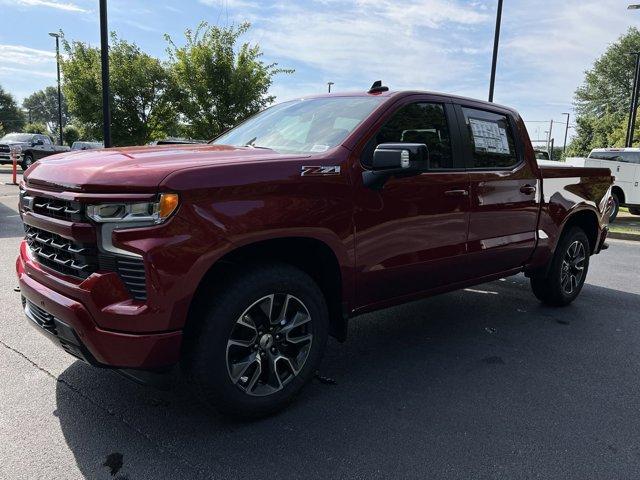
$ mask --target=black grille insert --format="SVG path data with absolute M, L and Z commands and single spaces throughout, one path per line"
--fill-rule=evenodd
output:
M 42 197 L 35 197 L 33 203 L 33 212 L 46 216 L 75 222 L 80 222 L 84 221 L 83 206 L 78 202 L 66 201 L 68 200 L 53 199 Z
M 98 266 L 97 259 L 97 252 L 94 246 L 89 245 L 77 244 L 54 233 L 43 230 L 36 227 L 25 225 L 26 239 L 28 244 L 40 263 L 50 268 L 66 275 L 74 276 L 80 278 L 86 278 L 92 273 L 96 271 Z
M 131 294 L 135 299 L 142 300 L 147 299 L 145 266 L 143 260 L 138 258 L 120 256 L 106 255 L 99 255 L 100 268 L 104 270 L 116 271 Z

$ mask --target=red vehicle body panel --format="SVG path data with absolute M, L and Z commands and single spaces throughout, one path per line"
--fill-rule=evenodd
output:
M 574 213 L 587 212 L 597 218 L 596 254 L 606 234 L 608 199 L 612 179 L 607 169 L 538 168 L 522 119 L 510 109 L 467 99 L 421 92 L 384 93 L 385 100 L 338 146 L 318 155 L 282 155 L 270 150 L 214 145 L 176 145 L 98 150 L 59 155 L 31 167 L 25 174 L 24 194 L 89 204 L 104 201 L 142 201 L 163 192 L 178 192 L 181 203 L 172 218 L 160 225 L 113 232 L 113 246 L 142 255 L 146 273 L 147 300 L 134 300 L 116 272 L 99 270 L 83 280 L 61 274 L 42 265 L 30 255 L 25 241 L 21 246 L 16 269 L 24 297 L 70 325 L 100 366 L 152 369 L 174 364 L 180 360 L 181 339 L 192 302 L 202 279 L 222 258 L 240 248 L 275 239 L 311 239 L 329 248 L 340 269 L 341 307 L 345 317 L 501 276 L 543 267 L 547 263 L 564 226 Z M 391 178 L 380 192 L 363 185 L 360 157 L 367 140 L 399 106 L 415 100 L 423 100 L 488 108 L 513 117 L 523 147 L 522 162 L 510 171 L 427 171 L 413 177 Z M 25 223 L 75 241 L 96 243 L 96 225 L 90 222 L 68 222 L 20 209 Z M 301 176 L 302 166 L 340 166 L 340 174 Z M 534 185 L 536 194 L 520 192 L 522 185 Z M 468 196 L 450 196 L 450 191 L 468 190 Z

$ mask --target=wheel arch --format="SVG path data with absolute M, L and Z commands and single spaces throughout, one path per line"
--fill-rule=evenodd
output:
M 612 186 L 612 194 L 615 194 L 619 200 L 620 204 L 620 205 L 624 205 L 626 203 L 626 199 L 624 191 L 619 185 L 616 185 Z
M 589 208 L 584 208 L 570 214 L 562 225 L 558 239 L 554 247 L 554 251 L 563 236 L 574 226 L 582 229 L 585 233 L 589 241 L 590 250 L 590 254 L 593 254 L 597 246 L 599 231 L 599 222 L 597 213 L 593 210 Z
M 287 236 L 256 241 L 235 247 L 216 260 L 203 275 L 198 284 L 191 302 L 185 328 L 189 323 L 193 312 L 207 296 L 211 294 L 211 290 L 223 285 L 224 280 L 241 268 L 260 263 L 271 262 L 281 262 L 297 267 L 309 275 L 319 286 L 327 302 L 330 321 L 330 334 L 342 342 L 346 338 L 347 320 L 346 295 L 344 294 L 345 280 L 340 261 L 334 250 L 325 242 L 316 238 L 299 236 Z

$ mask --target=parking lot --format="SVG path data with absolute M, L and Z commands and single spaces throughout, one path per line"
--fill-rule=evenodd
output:
M 347 343 L 330 341 L 320 374 L 328 378 L 316 379 L 286 412 L 260 421 L 236 422 L 208 414 L 186 394 L 180 383 L 167 392 L 137 385 L 111 371 L 94 369 L 74 360 L 30 327 L 22 315 L 13 266 L 22 230 L 16 210 L 17 188 L 4 184 L 10 180 L 9 167 L 0 167 L 0 413 L 0 478 L 96 478 L 143 479 L 248 478 L 265 479 L 294 478 L 506 478 L 597 478 L 610 479 L 637 478 L 640 473 L 640 446 L 636 440 L 640 425 L 640 244 L 612 239 L 609 250 L 593 258 L 582 297 L 564 310 L 542 307 L 531 293 L 527 279 L 518 276 L 363 316 L 351 321 Z

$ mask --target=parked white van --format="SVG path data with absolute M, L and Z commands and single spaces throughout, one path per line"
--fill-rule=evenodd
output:
M 640 215 L 640 148 L 600 148 L 593 149 L 585 160 L 584 166 L 589 167 L 598 167 L 609 168 L 615 177 L 615 182 L 612 188 L 613 199 L 615 204 L 611 214 L 610 221 L 614 220 L 618 213 L 620 206 L 627 206 L 631 214 Z

